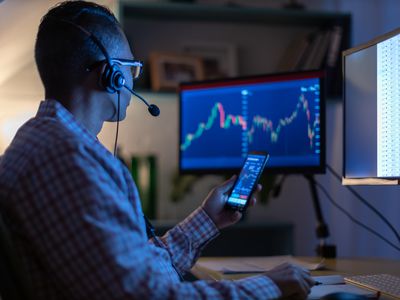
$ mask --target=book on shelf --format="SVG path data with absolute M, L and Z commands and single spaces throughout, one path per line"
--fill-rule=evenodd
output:
M 330 42 L 331 35 L 331 31 L 329 30 L 319 31 L 318 36 L 315 40 L 315 46 L 312 53 L 310 53 L 310 59 L 309 59 L 304 67 L 305 70 L 313 70 L 323 68 L 324 66 L 325 61 L 324 60 L 327 56 L 327 52 Z
M 332 34 L 330 43 L 327 55 L 325 68 L 327 76 L 327 93 L 330 95 L 337 95 L 341 94 L 342 90 L 342 73 L 341 56 L 341 52 L 344 48 L 344 34 L 342 26 L 337 25 L 332 28 Z
M 334 26 L 332 29 L 331 40 L 328 51 L 326 63 L 328 67 L 334 67 L 338 65 L 338 58 L 339 58 L 342 41 L 343 29 L 341 26 Z
M 291 42 L 281 58 L 278 64 L 278 70 L 285 72 L 297 70 L 297 66 L 299 66 L 304 55 L 305 58 L 305 53 L 309 45 L 310 41 L 309 35 L 303 35 L 296 38 Z
M 339 25 L 336 25 L 329 28 L 320 29 L 296 38 L 291 42 L 279 61 L 278 66 L 279 71 L 285 71 L 312 70 L 322 69 L 326 70 L 327 78 L 327 86 L 328 94 L 333 95 L 341 91 L 341 63 L 340 56 L 343 45 L 343 27 Z
M 321 32 L 317 30 L 312 36 L 312 40 L 306 52 L 306 57 L 301 66 L 299 66 L 301 70 L 311 70 L 311 66 L 315 64 L 315 58 L 316 54 L 320 49 L 320 45 L 322 38 L 323 37 Z

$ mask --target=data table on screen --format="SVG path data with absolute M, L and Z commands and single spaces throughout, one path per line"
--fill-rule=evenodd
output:
M 377 128 L 377 173 L 378 177 L 396 177 L 400 175 L 400 83 L 400 34 L 382 42 L 377 45 Z

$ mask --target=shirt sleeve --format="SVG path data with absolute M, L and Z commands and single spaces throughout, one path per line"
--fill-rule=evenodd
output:
M 170 255 L 175 265 L 182 274 L 190 270 L 200 255 L 203 248 L 213 239 L 219 234 L 219 230 L 214 223 L 203 209 L 201 206 L 183 221 L 170 230 L 161 238 L 162 246 L 166 248 Z M 153 240 L 152 243 L 156 244 Z
M 137 199 L 127 199 L 129 187 L 118 173 L 118 168 L 113 169 L 102 157 L 98 157 L 84 146 L 63 146 L 62 150 L 47 153 L 46 159 L 41 159 L 39 165 L 32 164 L 38 171 L 35 178 L 38 200 L 28 202 L 30 215 L 35 217 L 30 220 L 32 247 L 41 256 L 41 264 L 64 298 L 71 299 L 234 299 L 273 299 L 280 296 L 279 290 L 273 282 L 265 276 L 260 276 L 237 281 L 204 282 L 180 282 L 175 272 L 172 268 L 170 255 L 165 250 L 155 247 L 147 242 L 141 210 Z M 197 211 L 192 217 L 178 225 L 176 229 L 190 247 L 199 248 L 215 230 L 207 227 L 193 234 L 186 233 L 198 227 L 196 220 L 202 220 L 204 212 Z M 184 256 L 187 246 L 174 248 L 176 255 Z

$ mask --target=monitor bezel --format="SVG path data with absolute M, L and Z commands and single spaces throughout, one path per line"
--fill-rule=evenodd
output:
M 282 81 L 285 79 L 297 79 L 318 78 L 320 81 L 320 137 L 321 144 L 320 149 L 320 164 L 317 166 L 291 167 L 269 167 L 267 163 L 265 169 L 265 173 L 274 174 L 324 174 L 326 170 L 326 98 L 325 73 L 323 70 L 308 70 L 306 71 L 283 72 L 248 76 L 233 77 L 220 79 L 185 82 L 180 83 L 178 91 L 179 96 L 178 105 L 179 124 L 178 127 L 178 167 L 179 174 L 197 174 L 201 175 L 208 174 L 225 174 L 236 173 L 240 171 L 240 167 L 235 168 L 207 169 L 182 169 L 182 160 L 180 146 L 182 143 L 181 128 L 182 130 L 182 90 L 192 86 L 194 88 L 218 86 L 222 83 L 225 83 L 225 86 L 242 84 L 246 83 L 269 82 L 275 82 Z
M 400 27 L 391 31 L 376 37 L 369 41 L 360 45 L 350 48 L 342 52 L 342 86 L 343 96 L 342 94 L 343 102 L 343 133 L 342 131 L 343 139 L 343 143 L 342 154 L 343 158 L 342 165 L 342 176 L 345 180 L 347 178 L 350 179 L 356 179 L 353 177 L 347 177 L 346 174 L 346 100 L 347 102 L 346 95 L 346 83 L 345 76 L 346 72 L 345 68 L 347 56 L 374 46 L 381 42 L 385 41 L 399 34 L 400 34 Z M 381 177 L 374 177 L 359 177 L 362 178 L 382 178 Z

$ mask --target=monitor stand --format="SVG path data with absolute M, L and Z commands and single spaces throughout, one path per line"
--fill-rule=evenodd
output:
M 336 246 L 331 244 L 327 244 L 326 239 L 330 236 L 329 232 L 328 225 L 325 223 L 321 209 L 317 191 L 316 187 L 316 183 L 313 175 L 304 175 L 307 180 L 308 180 L 311 192 L 313 203 L 314 208 L 317 220 L 317 224 L 316 233 L 317 237 L 319 240 L 319 245 L 317 245 L 316 250 L 317 255 L 324 258 L 336 258 Z

